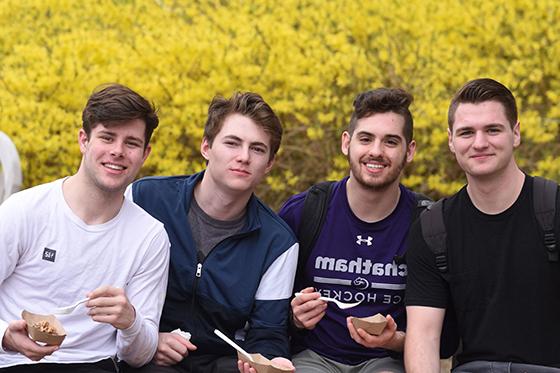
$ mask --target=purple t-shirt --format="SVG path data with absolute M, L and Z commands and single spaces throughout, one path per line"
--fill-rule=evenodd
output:
M 346 316 L 366 317 L 379 313 L 385 315 L 390 314 L 396 320 L 399 331 L 406 328 L 405 310 L 403 301 L 406 284 L 407 266 L 397 258 L 402 257 L 406 249 L 405 244 L 411 221 L 412 210 L 416 204 L 414 194 L 400 184 L 401 195 L 396 208 L 390 215 L 381 221 L 373 223 L 366 223 L 355 216 L 349 207 L 346 191 L 347 178 L 333 184 L 332 197 L 328 207 L 324 224 L 314 247 L 305 266 L 304 282 L 309 286 L 313 286 L 324 296 L 332 297 L 347 302 L 363 301 L 360 305 L 346 310 L 340 310 L 334 303 L 329 303 L 326 314 L 313 330 L 305 333 L 297 339 L 296 344 L 299 349 L 308 348 L 325 357 L 346 364 L 355 365 L 367 360 L 387 356 L 388 352 L 383 349 L 371 349 L 362 346 L 351 339 L 346 323 Z M 298 232 L 305 196 L 305 192 L 289 198 L 278 214 L 290 225 L 294 232 Z M 295 284 L 295 291 L 301 290 L 303 284 Z

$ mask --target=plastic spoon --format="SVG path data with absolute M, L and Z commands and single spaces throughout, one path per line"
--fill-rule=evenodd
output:
M 88 301 L 89 299 L 90 298 L 86 298 L 81 300 L 69 306 L 57 308 L 53 313 L 62 315 L 63 314 L 69 314 L 74 311 L 77 306 Z
M 254 361 L 250 354 L 248 353 L 219 330 L 215 328 L 214 333 L 227 343 L 238 351 L 248 359 L 249 361 L 254 362 Z

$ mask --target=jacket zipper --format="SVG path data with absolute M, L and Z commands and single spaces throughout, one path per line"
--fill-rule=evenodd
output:
M 203 265 L 205 258 L 204 254 L 200 251 L 197 251 L 197 262 L 195 276 L 193 283 L 192 298 L 192 308 L 194 312 L 194 309 L 196 296 L 196 292 L 198 284 L 199 279 L 201 278 Z

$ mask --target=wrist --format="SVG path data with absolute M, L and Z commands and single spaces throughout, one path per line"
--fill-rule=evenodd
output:
M 398 352 L 402 352 L 404 349 L 404 344 L 406 335 L 405 332 L 401 331 L 396 331 L 392 338 L 389 340 L 385 348 L 394 351 Z
M 306 328 L 299 322 L 295 316 L 295 315 L 292 314 L 291 317 L 291 322 L 294 327 L 299 330 L 302 330 Z
M 1 350 L 5 352 L 14 352 L 15 350 L 9 342 L 11 338 L 10 334 L 9 336 L 9 331 L 10 330 L 6 329 L 2 337 L 1 344 Z

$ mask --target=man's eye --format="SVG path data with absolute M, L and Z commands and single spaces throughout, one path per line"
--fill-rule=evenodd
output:
M 262 154 L 266 152 L 266 150 L 264 148 L 260 147 L 254 147 L 252 148 L 255 152 L 260 153 Z

